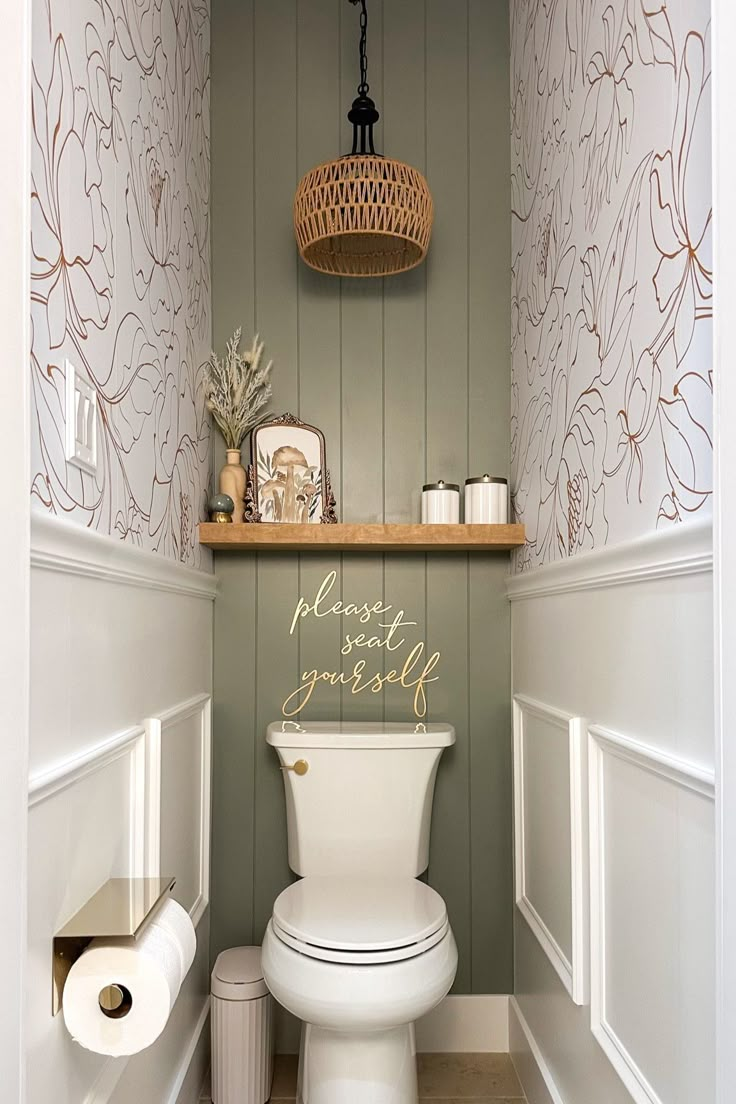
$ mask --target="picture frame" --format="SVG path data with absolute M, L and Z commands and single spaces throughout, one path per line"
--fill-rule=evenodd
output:
M 252 523 L 333 524 L 337 522 L 336 505 L 326 464 L 325 437 L 319 429 L 302 421 L 289 412 L 277 418 L 262 422 L 253 429 L 251 437 L 251 462 L 247 469 L 244 521 Z

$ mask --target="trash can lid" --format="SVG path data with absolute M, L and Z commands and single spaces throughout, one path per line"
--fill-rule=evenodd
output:
M 247 946 L 228 949 L 219 954 L 212 973 L 212 995 L 226 1000 L 241 1001 L 253 1000 L 267 995 L 268 989 L 264 979 L 261 964 L 261 947 Z

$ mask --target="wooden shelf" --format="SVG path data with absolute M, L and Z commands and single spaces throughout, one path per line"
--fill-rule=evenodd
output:
M 525 544 L 524 525 L 402 524 L 368 524 L 304 525 L 273 523 L 239 524 L 202 523 L 198 526 L 200 543 L 218 551 L 294 551 L 433 552 L 504 552 Z

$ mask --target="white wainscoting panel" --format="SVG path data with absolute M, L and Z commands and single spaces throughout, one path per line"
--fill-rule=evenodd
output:
M 589 726 L 589 764 L 591 979 L 591 1030 L 637 1104 L 686 1104 L 693 1100 L 714 1100 L 714 1019 L 715 1013 L 713 904 L 715 887 L 714 852 L 714 772 L 599 726 Z
M 585 1003 L 587 983 L 586 864 L 587 860 L 584 791 L 584 727 L 581 719 L 518 694 L 514 699 L 514 815 L 515 837 L 515 899 L 518 907 L 576 1004 Z
M 64 1027 L 63 1012 L 51 1020 L 51 936 L 110 876 L 143 876 L 146 847 L 145 830 L 145 730 L 142 725 L 115 736 L 29 779 L 29 874 L 27 999 L 29 1022 L 38 1028 L 29 1034 L 28 1084 L 30 1101 L 62 1099 L 55 1087 L 59 1070 L 66 1068 L 73 1083 L 63 1086 L 70 1099 L 86 1100 L 85 1083 L 113 1088 L 125 1068 L 125 1062 L 89 1054 L 74 1043 Z M 35 1039 L 43 1039 L 42 1052 L 36 1052 Z M 38 1031 L 40 1024 L 50 1024 L 50 1032 Z
M 189 1042 L 201 1025 L 209 990 L 208 936 L 210 720 L 214 578 L 52 519 L 34 524 L 31 584 L 32 680 L 29 815 L 28 963 L 26 972 L 28 1104 L 129 1104 L 160 1104 L 186 1072 Z M 165 858 L 198 923 L 196 960 L 182 987 L 167 1028 L 152 1048 L 127 1060 L 96 1056 L 72 1042 L 61 1015 L 51 1015 L 51 940 L 54 932 L 110 877 L 145 874 L 160 857 L 160 829 L 164 828 Z M 164 725 L 161 755 L 153 756 L 150 717 Z M 180 736 L 182 756 L 175 754 L 174 736 Z M 147 774 L 153 763 L 156 769 L 156 788 Z
M 202 693 L 145 721 L 148 738 L 147 771 L 147 820 L 149 825 L 147 863 L 148 876 L 173 874 L 178 879 L 172 894 L 189 912 L 196 927 L 209 905 L 210 885 L 211 760 L 211 697 Z M 184 808 L 191 815 L 181 816 Z

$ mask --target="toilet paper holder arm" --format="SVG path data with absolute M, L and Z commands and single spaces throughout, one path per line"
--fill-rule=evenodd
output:
M 62 1007 L 64 988 L 70 969 L 94 938 L 139 938 L 175 885 L 175 877 L 153 878 L 113 878 L 104 883 L 98 890 L 53 937 L 52 948 L 52 1014 L 56 1016 Z

